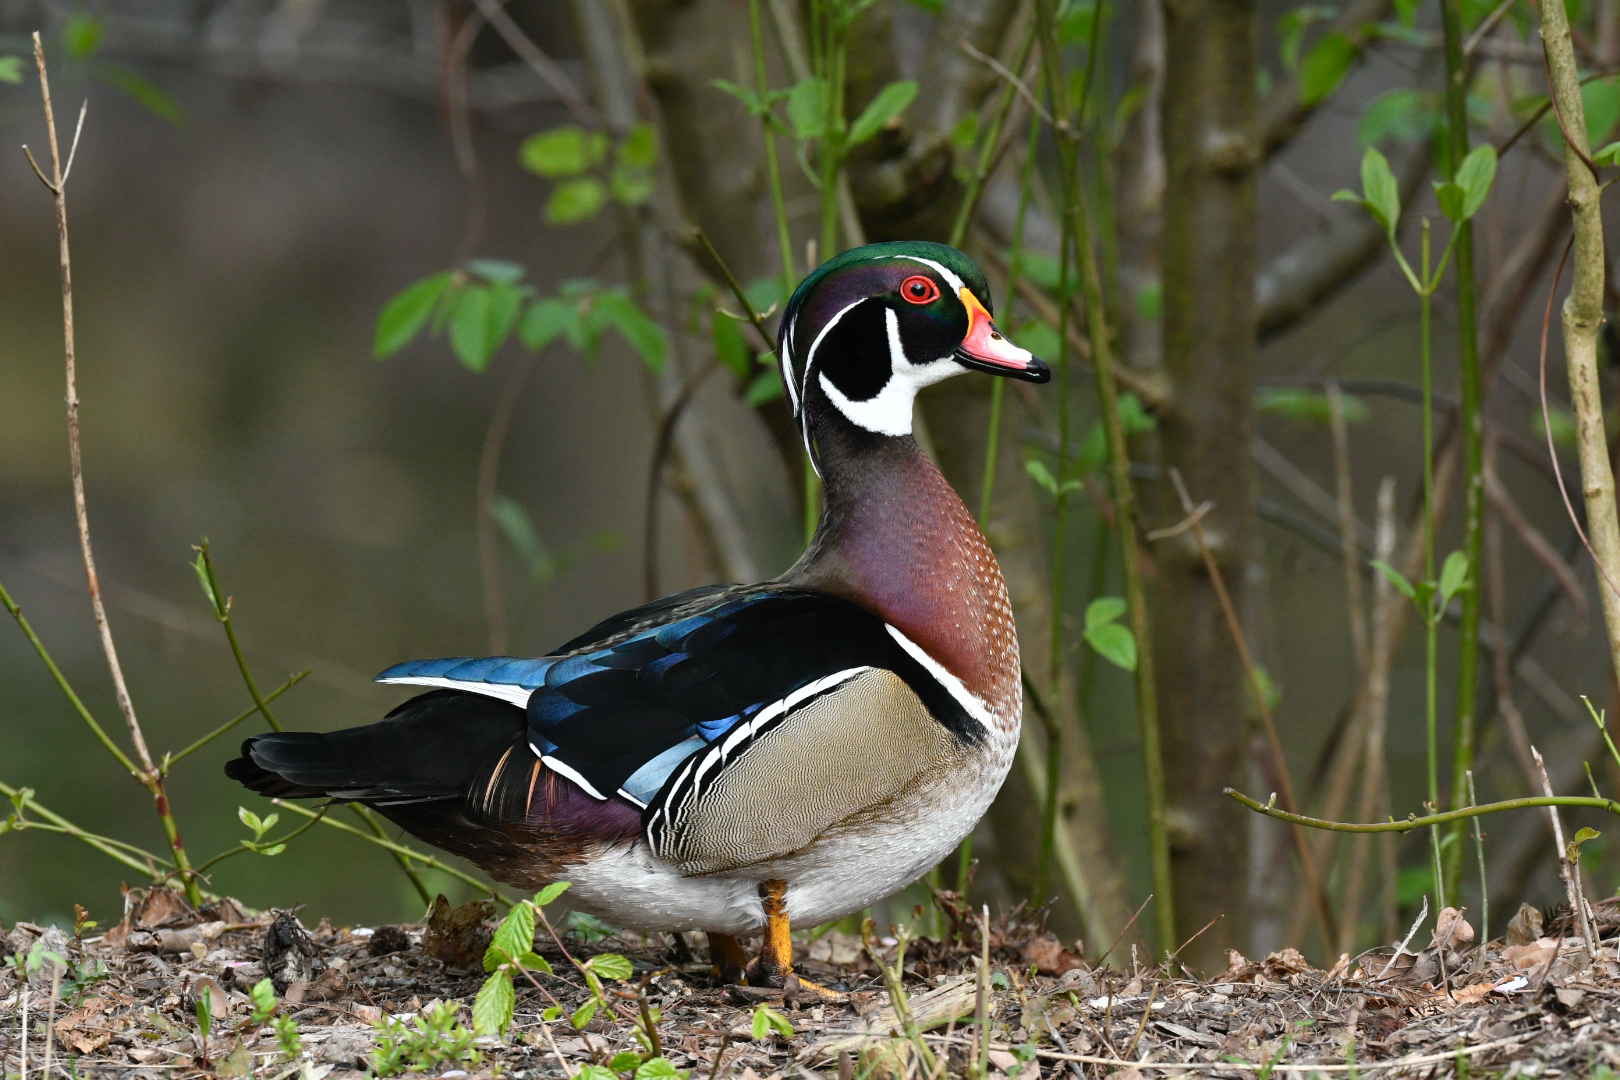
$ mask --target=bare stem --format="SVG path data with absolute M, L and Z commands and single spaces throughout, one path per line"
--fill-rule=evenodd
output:
M 1269 804 L 1263 804 L 1232 788 L 1225 788 L 1224 793 L 1250 809 L 1275 819 L 1327 831 L 1355 833 L 1406 833 L 1416 828 L 1434 826 L 1487 814 L 1526 808 L 1567 806 L 1601 809 L 1620 816 L 1620 802 L 1602 798 L 1562 796 L 1527 797 L 1462 808 L 1420 817 L 1412 815 L 1403 820 L 1377 823 L 1346 823 L 1289 813 Z
M 1573 213 L 1574 278 L 1562 311 L 1566 361 L 1593 555 L 1606 587 L 1599 586 L 1612 662 L 1620 675 L 1620 595 L 1612 584 L 1620 570 L 1620 513 L 1616 509 L 1615 483 L 1608 456 L 1598 364 L 1598 338 L 1603 323 L 1606 262 L 1599 186 L 1591 168 L 1579 74 L 1567 13 L 1560 4 L 1544 4 L 1538 8 L 1549 80 L 1550 99 L 1562 129 L 1569 204 Z
M 51 178 L 47 183 L 55 202 L 62 295 L 66 397 L 71 471 L 77 525 L 95 621 L 120 711 L 126 722 L 140 768 L 135 775 L 151 794 L 178 870 L 186 875 L 185 886 L 188 901 L 197 906 L 203 900 L 190 874 L 190 865 L 165 791 L 161 772 L 154 765 L 130 697 L 105 610 L 91 544 L 83 474 L 79 422 L 79 400 L 76 383 L 76 357 L 70 248 L 65 193 L 65 177 L 56 128 L 45 57 L 39 32 L 33 34 L 34 53 L 39 76 L 51 158 Z M 68 158 L 76 153 L 78 132 Z M 129 760 L 119 754 L 121 765 Z
M 202 560 L 217 618 L 224 628 L 234 659 L 255 707 L 272 729 L 279 732 L 284 730 L 268 708 L 268 699 L 260 693 L 242 650 L 230 615 L 231 599 L 223 593 L 218 581 L 208 542 L 205 537 L 196 548 Z
M 253 715 L 261 711 L 261 706 L 256 704 L 197 740 L 177 753 L 166 755 L 163 765 L 163 770 L 165 774 L 172 770 L 173 766 L 194 752 L 202 748 L 215 739 L 225 734 Z M 310 673 L 306 670 L 292 675 L 280 686 L 264 696 L 264 705 L 273 701 L 295 685 Z
M 1284 808 L 1290 812 L 1298 811 L 1290 773 L 1273 717 L 1266 685 L 1254 661 L 1225 583 L 1224 578 L 1204 531 L 1201 513 L 1194 506 L 1179 471 L 1172 466 L 1170 475 L 1192 529 L 1224 617 L 1235 644 L 1260 716 L 1282 793 Z M 1295 828 L 1292 832 L 1307 890 L 1314 904 L 1326 949 L 1337 939 L 1337 926 L 1310 845 L 1302 828 Z
M 82 829 L 61 815 L 40 804 L 29 793 L 22 800 L 22 810 L 33 812 L 51 824 L 47 825 L 36 822 L 28 822 L 25 827 L 60 833 L 78 839 L 128 868 L 157 879 L 158 869 L 171 866 L 166 860 L 134 845 Z M 29 790 L 16 788 L 0 781 L 0 793 L 11 799 Z
M 320 819 L 323 824 L 376 845 L 398 855 L 402 855 L 423 865 L 447 874 L 486 893 L 499 904 L 508 908 L 512 907 L 512 902 L 488 884 L 431 856 L 406 846 L 360 830 L 328 816 Z M 281 799 L 272 799 L 271 802 L 279 808 L 311 818 L 318 817 L 317 813 L 298 804 Z
M 1156 935 L 1160 950 L 1169 950 L 1175 940 L 1174 897 L 1165 811 L 1166 803 L 1150 627 L 1136 531 L 1135 495 L 1129 472 L 1129 460 L 1119 408 L 1112 349 L 1097 266 L 1081 192 L 1072 175 L 1072 144 L 1057 156 L 1081 267 L 1081 282 L 1102 420 L 1108 447 L 1111 484 L 1131 631 L 1139 647 L 1136 674 L 1137 710 L 1142 742 L 1151 864 L 1154 882 Z M 1053 5 L 1050 0 L 1037 0 L 1036 7 L 1042 59 L 1049 87 L 1064 87 Z

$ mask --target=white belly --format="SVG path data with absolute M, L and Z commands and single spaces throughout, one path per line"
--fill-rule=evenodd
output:
M 1010 768 L 1017 739 L 995 748 L 978 775 L 943 774 L 877 819 L 867 818 L 847 828 L 835 827 L 795 854 L 724 875 L 686 876 L 670 864 L 654 858 L 642 840 L 601 847 L 567 870 L 569 903 L 618 927 L 642 932 L 703 930 L 745 936 L 762 930 L 765 921 L 758 885 L 769 878 L 787 881 L 787 911 L 792 925 L 810 927 L 860 911 L 920 878 L 953 851 L 988 809 Z

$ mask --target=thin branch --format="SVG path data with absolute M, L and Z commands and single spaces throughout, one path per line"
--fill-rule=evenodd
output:
M 433 896 L 415 868 L 411 865 L 408 857 L 397 851 L 389 851 L 392 857 L 401 870 L 410 881 L 422 902 L 430 907 L 433 903 Z M 365 823 L 375 837 L 386 840 L 386 833 L 368 807 L 358 803 L 350 803 L 350 809 L 359 819 Z
M 1289 812 L 1298 812 L 1290 772 L 1273 717 L 1265 683 L 1254 660 L 1224 581 L 1224 576 L 1209 544 L 1202 523 L 1203 514 L 1195 509 L 1179 470 L 1171 466 L 1169 474 L 1188 520 L 1249 683 L 1256 707 L 1260 715 L 1276 774 L 1281 784 L 1284 806 Z M 1324 943 L 1335 941 L 1338 935 L 1333 913 L 1310 845 L 1302 829 L 1294 829 L 1292 833 L 1308 893 L 1314 902 Z
M 57 831 L 76 838 L 125 866 L 138 872 L 156 878 L 157 874 L 155 868 L 172 866 L 169 862 L 145 850 L 130 844 L 84 830 L 65 818 L 39 803 L 30 794 L 24 801 L 25 808 L 29 808 L 50 823 L 49 831 Z M 23 790 L 0 781 L 0 794 L 13 799 Z M 125 852 L 134 852 L 146 859 L 145 864 Z M 47 828 L 36 822 L 29 822 L 29 828 Z
M 513 906 L 511 901 L 490 885 L 429 855 L 382 837 L 372 835 L 329 817 L 323 817 L 321 823 L 397 854 L 403 855 L 428 867 L 447 874 L 486 893 L 498 903 L 507 908 Z M 296 803 L 277 798 L 270 800 L 273 805 L 307 817 L 315 817 L 317 813 Z
M 90 712 L 66 678 L 19 607 L 0 583 L 0 602 L 17 622 L 22 631 L 40 657 L 54 680 L 98 740 L 131 775 L 139 778 L 140 771 L 136 764 L 127 756 Z
M 1225 788 L 1222 792 L 1252 810 L 1275 819 L 1326 831 L 1356 833 L 1405 833 L 1414 829 L 1452 822 L 1486 814 L 1526 808 L 1557 806 L 1596 808 L 1620 815 L 1620 802 L 1602 798 L 1567 796 L 1540 796 L 1507 800 L 1418 817 L 1412 814 L 1403 820 L 1378 823 L 1347 823 L 1289 813 L 1269 804 L 1262 804 L 1233 788 Z
M 562 101 L 576 120 L 585 127 L 595 129 L 609 126 L 605 117 L 588 102 L 557 64 L 527 36 L 506 11 L 502 0 L 475 0 L 476 6 L 484 18 L 513 50 Z
M 80 141 L 88 107 L 88 99 L 82 105 L 67 161 L 62 174 L 61 183 L 64 187 L 69 178 Z
M 987 65 L 1017 93 L 1047 125 L 1065 131 L 1069 131 L 1066 121 L 1055 121 L 1024 82 L 1024 80 L 995 57 L 985 53 L 974 46 L 965 37 L 958 42 L 960 48 L 975 59 Z
M 221 589 L 212 559 L 208 540 L 204 538 L 193 548 L 199 553 L 207 580 L 216 618 L 222 624 L 237 666 L 256 709 L 274 731 L 281 732 L 283 728 L 268 708 L 268 700 L 260 692 L 241 648 L 230 614 L 231 600 Z
M 659 422 L 649 468 L 644 511 L 644 589 L 647 600 L 651 601 L 659 596 L 658 576 L 659 493 L 676 426 L 687 407 L 701 386 L 719 367 L 720 362 L 717 354 L 688 376 L 677 395 L 664 410 Z M 726 318 L 724 314 L 717 313 L 714 318 Z
M 200 738 L 177 753 L 166 755 L 163 767 L 165 773 L 172 771 L 173 766 L 188 756 L 229 731 L 256 713 L 260 713 L 263 705 L 256 704 Z M 263 701 L 266 706 L 308 676 L 310 672 L 306 670 L 290 675 L 284 683 L 265 696 Z
M 1586 917 L 1583 891 L 1580 886 L 1578 861 L 1570 858 L 1557 808 L 1557 802 L 1547 802 L 1547 806 L 1557 852 L 1561 877 L 1576 926 L 1580 930 L 1583 948 L 1589 963 L 1594 956 L 1596 946 L 1591 927 Z M 1532 746 L 1531 753 L 1537 768 L 1542 788 L 1548 798 L 1552 797 L 1552 786 L 1546 771 L 1545 763 L 1539 751 Z

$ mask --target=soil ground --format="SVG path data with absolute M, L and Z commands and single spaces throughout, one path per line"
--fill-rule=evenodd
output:
M 1505 939 L 1478 945 L 1466 921 L 1449 911 L 1404 950 L 1388 946 L 1317 970 L 1290 948 L 1253 962 L 1233 953 L 1228 970 L 1209 980 L 1116 956 L 1095 965 L 1017 912 L 989 924 L 990 975 L 984 986 L 990 1078 L 1203 1076 L 1620 1077 L 1620 906 L 1611 900 L 1595 908 L 1596 955 L 1590 955 L 1566 913 L 1521 909 Z M 477 963 L 493 923 L 487 906 L 440 912 L 426 924 L 338 929 L 321 919 L 306 930 L 291 912 L 250 913 L 228 899 L 194 912 L 172 892 L 128 893 L 125 922 L 104 935 L 77 941 L 63 930 L 20 923 L 0 938 L 23 966 L 0 969 L 0 1060 L 7 1075 L 82 1077 L 150 1078 L 219 1075 L 338 1080 L 374 1073 L 380 1028 L 390 1016 L 412 1025 L 442 1002 L 455 1003 L 465 1025 L 484 974 Z M 871 942 L 835 931 L 798 945 L 797 970 L 838 994 L 829 1001 L 798 987 L 788 991 L 718 986 L 701 954 L 680 956 L 672 938 L 539 939 L 537 947 L 559 974 L 538 978 L 545 991 L 519 982 L 514 1023 L 503 1040 L 480 1039 L 459 1057 L 427 1064 L 422 1076 L 559 1077 L 635 1048 L 632 1023 L 643 999 L 660 1013 L 657 1026 L 665 1058 L 698 1080 L 926 1075 L 897 1018 L 878 963 L 893 965 L 899 945 L 892 936 Z M 904 956 L 905 1003 L 948 1076 L 964 1076 L 979 1044 L 979 923 L 960 917 L 946 938 L 910 941 Z M 571 1010 L 589 997 L 559 945 L 579 959 L 608 950 L 630 958 L 635 973 L 609 990 L 616 1016 L 601 1012 L 582 1029 L 540 1017 L 551 996 Z M 277 984 L 281 1011 L 297 1023 L 304 1052 L 288 1061 L 269 1027 L 252 1023 L 248 990 L 266 976 Z M 794 1032 L 754 1038 L 752 1014 L 763 1003 L 786 1017 Z M 198 1045 L 195 1001 L 203 995 L 214 1005 L 206 1056 Z M 36 959 L 47 951 L 68 960 L 66 971 Z

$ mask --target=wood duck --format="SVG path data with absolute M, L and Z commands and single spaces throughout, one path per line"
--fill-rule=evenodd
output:
M 226 774 L 271 797 L 325 797 L 368 804 L 416 837 L 475 862 L 498 880 L 529 889 L 566 879 L 570 904 L 627 930 L 708 932 L 714 960 L 727 980 L 780 987 L 791 974 L 790 923 L 813 925 L 854 913 L 912 882 L 943 859 L 976 824 L 1005 780 L 1020 736 L 1021 693 L 1018 642 L 1000 567 L 966 506 L 912 438 L 913 400 L 920 389 L 971 369 L 1040 383 L 1051 378 L 1047 365 L 997 332 L 982 271 L 959 250 L 928 242 L 894 242 L 855 248 L 824 263 L 799 285 L 782 318 L 777 353 L 793 412 L 826 494 L 817 530 L 799 562 L 771 582 L 695 588 L 610 617 L 543 657 L 446 658 L 400 663 L 377 676 L 379 683 L 432 687 L 372 725 L 327 733 L 291 732 L 250 737 Z M 765 931 L 761 955 L 749 965 L 736 938 Z

